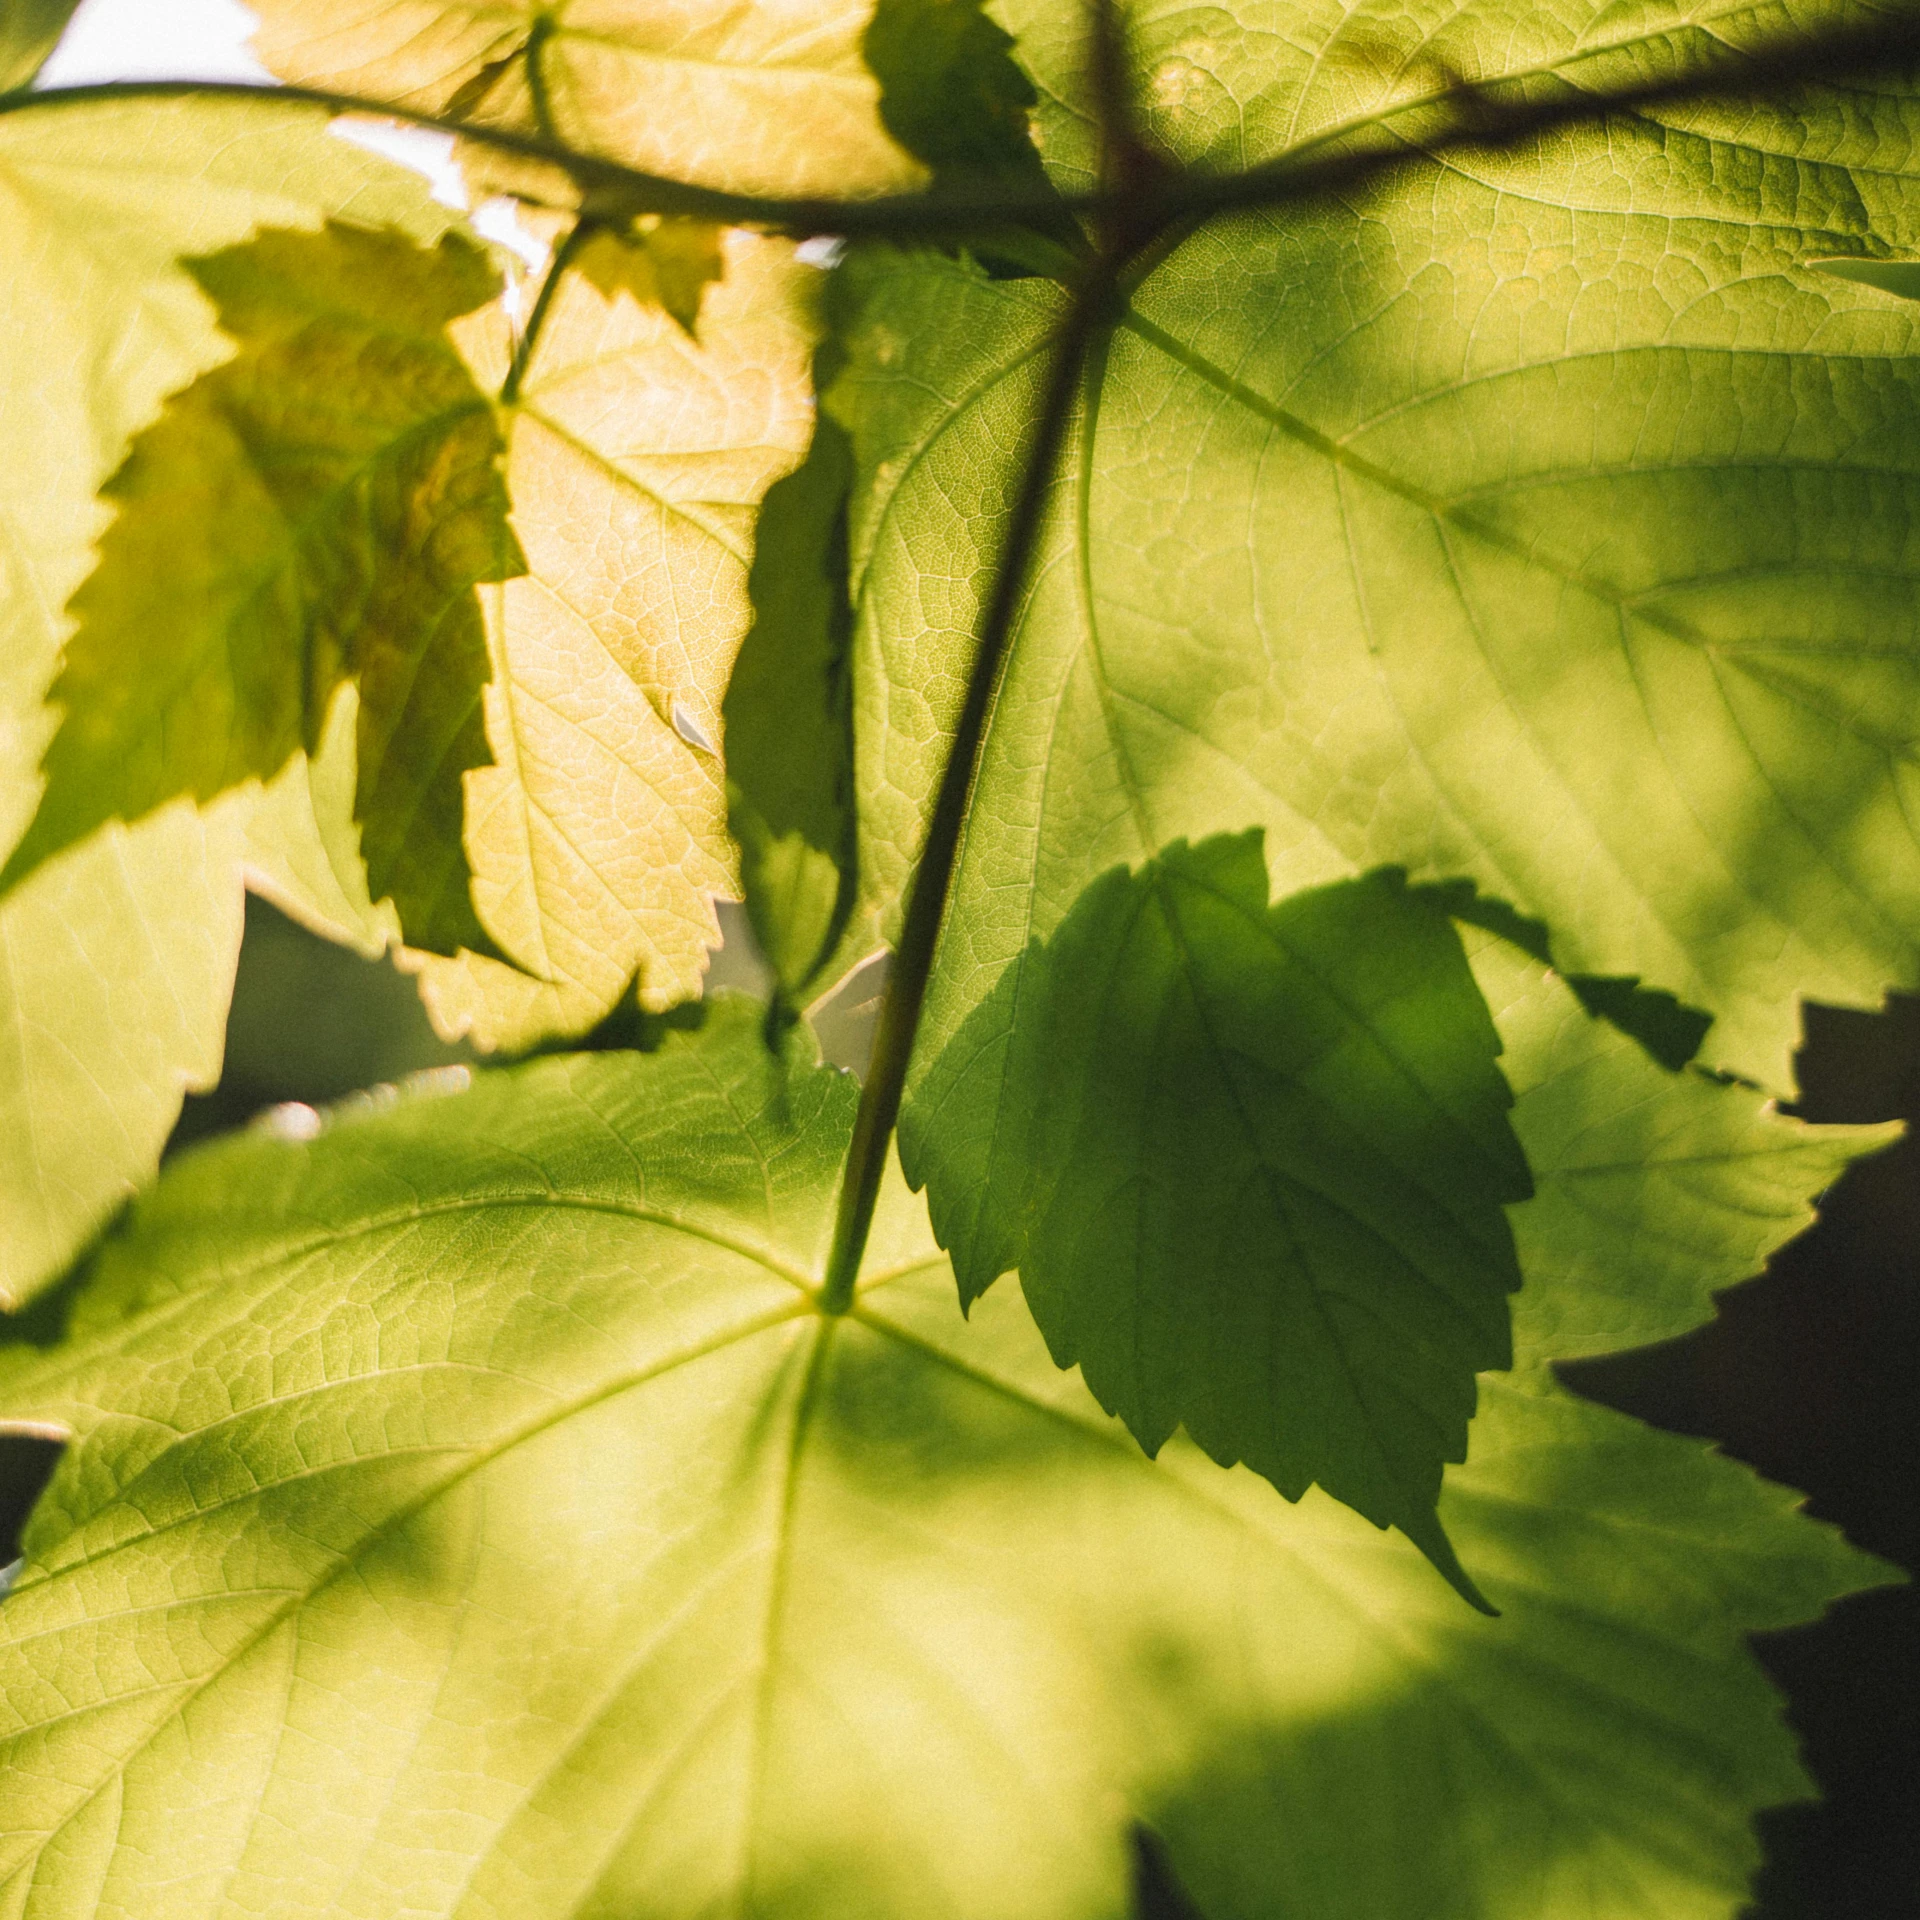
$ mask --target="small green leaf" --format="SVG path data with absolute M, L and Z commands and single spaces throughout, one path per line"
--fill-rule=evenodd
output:
M 1095 882 L 1046 942 L 1033 944 L 913 1085 L 901 1122 L 902 1161 L 910 1181 L 926 1187 L 936 1232 L 953 1257 L 965 1305 L 1013 1268 L 1058 1365 L 1078 1365 L 1092 1392 L 1154 1454 L 1179 1424 L 1223 1465 L 1244 1461 L 1296 1500 L 1315 1482 L 1380 1525 L 1399 1525 L 1469 1597 L 1478 1600 L 1433 1517 L 1444 1462 L 1464 1459 L 1477 1371 L 1511 1364 L 1507 1296 L 1521 1284 L 1504 1207 L 1532 1191 L 1495 1058 L 1501 1046 L 1451 923 L 1389 870 L 1269 905 L 1260 834 L 1169 847 L 1136 874 L 1121 868 Z
M 80 0 L 8 0 L 0 14 L 0 92 L 29 85 L 60 39 Z
M 1051 198 L 1052 187 L 1030 133 L 1029 116 L 1038 99 L 1033 83 L 1013 57 L 1013 39 L 985 10 L 984 0 L 879 0 L 861 43 L 862 57 L 880 83 L 879 115 L 891 136 L 932 170 L 931 192 L 939 195 L 1020 191 Z M 1071 218 L 1061 210 L 1032 224 L 1064 251 L 1062 259 L 1068 266 L 1085 241 Z M 975 244 L 993 252 L 990 235 Z
M 137 819 L 178 794 L 205 801 L 252 778 L 272 778 L 295 752 L 316 747 L 336 687 L 352 678 L 360 692 L 357 811 L 372 893 L 392 897 L 411 943 L 434 951 L 493 950 L 472 909 L 462 835 L 462 775 L 489 760 L 479 705 L 488 667 L 476 586 L 525 570 L 509 526 L 496 420 L 443 330 L 498 291 L 482 253 L 452 234 L 425 250 L 403 236 L 333 225 L 320 234 L 278 232 L 188 263 L 241 351 L 173 398 L 104 490 L 119 510 L 95 571 L 72 601 L 78 624 L 53 694 L 66 716 L 46 757 L 47 792 L 0 882 L 10 885 L 111 818 Z
M 759 1920 L 1081 1920 L 1123 1912 L 1128 1822 L 1149 1819 L 1210 1920 L 1732 1919 L 1758 1855 L 1750 1814 L 1807 1786 L 1745 1633 L 1801 1619 L 1882 1572 L 1736 1464 L 1564 1394 L 1548 1371 L 1556 1329 L 1586 1329 L 1590 1265 L 1551 1235 L 1519 1301 L 1517 1373 L 1488 1385 L 1469 1464 L 1450 1474 L 1441 1514 L 1503 1612 L 1484 1620 L 1442 1590 L 1413 1549 L 1316 1493 L 1295 1507 L 1175 1437 L 1152 1462 L 1048 1356 L 1013 1288 L 994 1289 L 963 1323 L 921 1211 L 891 1182 L 855 1311 L 834 1323 L 813 1302 L 855 1096 L 848 1080 L 763 1047 L 758 1009 L 728 1002 L 655 1053 L 544 1060 L 448 1098 L 336 1119 L 308 1144 L 245 1136 L 178 1161 L 77 1290 L 63 1343 L 0 1354 L 5 1409 L 76 1435 L 29 1529 L 25 1570 L 0 1613 L 0 1876 L 34 1920 L 211 1920 L 237 1909 L 387 1919 L 399 1887 L 419 1920 L 752 1914 Z M 1758 1245 L 1795 1224 L 1813 1133 L 1697 1076 L 1668 1076 L 1528 964 L 1497 948 L 1477 961 L 1511 1039 L 1521 1133 L 1547 1170 L 1518 1227 L 1596 1170 L 1579 1141 L 1656 1143 L 1682 1100 L 1696 1148 L 1716 1101 L 1738 1116 L 1689 1187 L 1684 1162 L 1614 1185 L 1603 1308 L 1625 1326 L 1670 1326 L 1727 1257 L 1698 1233 L 1718 1216 Z
M 642 305 L 657 304 L 671 314 L 689 336 L 696 335 L 705 287 L 723 278 L 722 230 L 704 221 L 645 217 L 622 231 L 601 227 L 573 257 L 573 265 L 609 299 L 623 291 Z
M 755 617 L 734 667 L 724 703 L 730 829 L 740 847 L 745 898 L 756 938 L 778 981 L 784 1002 L 797 1005 L 838 942 L 852 905 L 855 871 L 851 712 L 846 653 L 852 623 L 846 572 L 846 504 L 852 473 L 851 450 L 838 424 L 822 413 L 805 463 L 769 490 L 760 516 L 749 586 Z
M 0 122 L 0 332 L 19 349 L 0 356 L 0 850 L 10 850 L 40 801 L 39 763 L 55 724 L 43 701 L 70 629 L 61 611 L 90 570 L 107 517 L 97 491 L 172 393 L 231 355 L 208 302 L 178 260 L 238 243 L 261 227 L 317 226 L 329 213 L 398 226 L 428 242 L 449 224 L 420 177 L 330 135 L 328 114 L 309 105 L 262 99 L 77 100 L 26 92 L 9 98 Z M 217 1079 L 240 925 L 242 875 L 272 862 L 261 812 L 238 794 L 197 819 L 184 804 L 163 809 L 127 832 L 111 827 L 0 898 L 0 1302 L 16 1306 L 48 1284 L 154 1169 L 185 1090 Z M 342 865 L 364 891 L 355 835 L 346 835 Z M 349 736 L 339 819 L 348 822 L 354 774 Z M 295 768 L 263 809 L 284 815 Z

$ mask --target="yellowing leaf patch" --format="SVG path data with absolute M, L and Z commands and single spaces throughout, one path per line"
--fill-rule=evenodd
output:
M 913 184 L 919 170 L 881 127 L 877 84 L 861 60 L 859 44 L 872 10 L 866 0 L 756 0 L 730 5 L 590 0 L 561 9 L 535 4 L 440 4 L 438 0 L 264 0 L 255 48 L 268 67 L 290 81 L 377 97 L 436 113 L 455 108 L 468 120 L 537 132 L 656 173 L 721 189 L 788 194 L 875 192 Z
M 720 700 L 749 616 L 746 577 L 758 500 L 803 454 L 811 428 L 812 270 L 795 263 L 789 246 L 736 233 L 727 240 L 724 279 L 708 288 L 697 342 L 664 309 L 601 293 L 583 274 L 566 275 L 507 423 L 513 523 L 531 571 L 483 594 L 494 661 L 486 717 L 496 765 L 467 776 L 467 842 L 480 912 L 494 938 L 531 978 L 467 954 L 454 961 L 420 960 L 427 1000 L 444 1031 L 469 1033 L 482 1046 L 520 1047 L 549 1032 L 581 1030 L 610 1008 L 637 971 L 642 1003 L 658 1009 L 697 992 L 706 952 L 719 937 L 711 900 L 736 886 L 720 760 Z

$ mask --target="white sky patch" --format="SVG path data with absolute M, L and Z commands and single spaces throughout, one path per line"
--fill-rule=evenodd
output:
M 64 37 L 41 71 L 38 86 L 69 86 L 116 80 L 179 78 L 263 82 L 273 78 L 253 56 L 248 44 L 257 21 L 237 0 L 83 0 Z
M 355 115 L 334 120 L 330 129 L 337 137 L 422 173 L 432 184 L 432 197 L 441 204 L 464 212 L 470 205 L 469 193 L 455 158 L 455 136 L 403 123 Z

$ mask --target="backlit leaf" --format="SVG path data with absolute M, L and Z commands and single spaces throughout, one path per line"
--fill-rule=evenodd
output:
M 1096 882 L 1046 943 L 1029 948 L 912 1091 L 902 1118 L 901 1158 L 955 1264 L 964 1305 L 1013 1268 L 1056 1362 L 1079 1367 L 1094 1395 L 1154 1454 L 1179 1426 L 1222 1465 L 1244 1461 L 1294 1500 L 1315 1482 L 1380 1525 L 1397 1525 L 1481 1605 L 1433 1517 L 1444 1461 L 1465 1459 L 1477 1372 L 1511 1364 L 1507 1296 L 1521 1284 L 1504 1207 L 1529 1196 L 1529 1172 L 1507 1121 L 1512 1097 L 1494 1062 L 1500 1044 L 1450 921 L 1390 871 L 1269 903 L 1259 834 L 1173 847 L 1136 875 L 1119 869 Z
M 501 443 L 493 412 L 444 334 L 447 324 L 493 298 L 498 282 L 476 247 L 450 234 L 429 252 L 403 236 L 334 224 L 318 235 L 275 232 L 187 263 L 240 352 L 171 399 L 104 490 L 118 510 L 95 570 L 71 603 L 78 624 L 53 693 L 65 716 L 44 761 L 48 783 L 38 812 L 0 879 L 11 884 L 112 818 L 135 820 L 179 794 L 204 802 L 251 779 L 272 779 L 296 751 L 315 747 L 339 683 L 351 678 L 360 690 L 357 813 L 372 892 L 392 898 L 412 942 L 445 952 L 492 947 L 473 915 L 461 838 L 461 775 L 487 758 L 478 705 L 487 665 L 475 586 L 522 571 L 498 467 Z
M 852 1084 L 764 1048 L 757 1009 L 729 1002 L 657 1054 L 552 1060 L 288 1144 L 255 1135 L 181 1161 L 99 1260 L 62 1347 L 0 1362 L 8 1410 L 77 1433 L 28 1533 L 28 1564 L 0 1615 L 9 1772 L 0 1871 L 34 1920 L 308 1911 L 385 1920 L 399 1887 L 416 1915 L 839 1915 L 1079 1920 L 1123 1911 L 1127 1820 L 1151 1819 L 1211 1920 L 1731 1919 L 1754 1859 L 1750 1810 L 1803 1790 L 1790 1738 L 1742 1635 L 1806 1615 L 1876 1571 L 1740 1467 L 1563 1394 L 1546 1371 L 1543 1329 L 1584 1326 L 1585 1277 L 1557 1257 L 1551 1223 L 1521 1299 L 1519 1372 L 1488 1387 L 1470 1462 L 1450 1476 L 1441 1514 L 1504 1614 L 1472 1614 L 1406 1544 L 1315 1493 L 1296 1507 L 1177 1439 L 1152 1463 L 1047 1356 L 1011 1287 L 958 1318 L 950 1274 L 901 1188 L 889 1193 L 856 1312 L 833 1324 L 813 1304 Z M 1609 1264 L 1607 1310 L 1643 1329 L 1693 1311 L 1722 1254 L 1686 1272 L 1689 1234 L 1776 1183 L 1768 1237 L 1796 1223 L 1795 1184 L 1859 1148 L 1763 1114 L 1750 1094 L 1672 1076 L 1504 953 L 1489 988 L 1506 1013 L 1523 1138 L 1544 1095 L 1548 1147 L 1592 1126 L 1658 1141 L 1669 1097 L 1727 1102 L 1748 1157 L 1614 1189 L 1610 1251 L 1661 1236 L 1656 1276 Z M 1556 1168 L 1516 1216 L 1521 1247 L 1572 1203 Z
M 695 334 L 705 287 L 722 277 L 724 266 L 722 230 L 704 222 L 672 218 L 622 232 L 605 229 L 595 232 L 574 257 L 576 266 L 609 299 L 623 291 L 643 305 L 655 304 L 666 309 L 690 335 Z
M 1565 971 L 1637 979 L 1713 1016 L 1707 1060 L 1785 1086 L 1798 994 L 1876 1004 L 1886 984 L 1920 981 L 1920 849 L 1913 834 L 1920 721 L 1920 310 L 1808 266 L 1816 258 L 1915 251 L 1920 232 L 1911 90 L 1867 81 L 1792 98 L 1645 112 L 1514 149 L 1418 162 L 1366 192 L 1212 222 L 1148 273 L 1090 373 L 984 755 L 969 836 L 925 1043 L 937 1047 L 1098 873 L 1182 839 L 1264 825 L 1275 896 L 1385 863 L 1478 886 L 1549 926 Z M 873 252 L 832 407 L 857 441 L 853 537 L 864 906 L 845 958 L 888 936 L 949 737 L 984 582 L 997 555 L 1058 293 L 938 258 Z M 1587 86 L 1672 70 L 1718 40 L 1665 15 L 1485 5 L 1422 30 L 1398 8 L 1300 3 L 1271 32 L 1157 3 L 1129 15 L 1152 137 L 1171 155 L 1223 168 L 1382 131 L 1389 108 L 1445 79 L 1563 68 Z M 1081 29 L 1057 9 L 1019 6 L 1010 18 L 1039 84 L 1043 150 L 1067 183 L 1088 177 Z M 1795 17 L 1798 31 L 1850 16 L 1838 5 Z
M 439 112 L 456 102 L 462 118 L 536 131 L 651 172 L 718 188 L 791 194 L 872 192 L 912 184 L 918 171 L 880 125 L 875 82 L 859 57 L 869 0 L 750 0 L 726 6 L 657 5 L 647 0 L 575 0 L 563 9 L 521 0 L 260 0 L 256 53 L 281 78 Z
M 432 239 L 447 222 L 417 179 L 331 137 L 314 110 L 248 100 L 63 104 L 24 94 L 0 115 L 0 331 L 18 349 L 0 358 L 0 846 L 13 847 L 40 798 L 39 763 L 58 717 L 42 704 L 69 627 L 62 610 L 93 564 L 93 545 L 110 518 L 95 493 L 166 396 L 231 355 L 205 298 L 176 261 L 239 242 L 258 227 L 313 226 L 330 213 Z M 199 823 L 178 808 L 78 848 L 0 901 L 0 1303 L 18 1304 L 44 1286 L 154 1166 L 185 1089 L 215 1079 L 240 927 L 239 847 L 229 808 Z
M 468 776 L 466 837 L 484 922 L 521 971 L 469 955 L 450 962 L 419 959 L 427 1001 L 443 1031 L 508 1048 L 595 1024 L 638 976 L 641 1004 L 656 1011 L 697 993 L 707 952 L 719 939 L 712 899 L 739 885 L 725 824 L 720 701 L 749 616 L 746 582 L 760 497 L 803 453 L 811 427 L 808 374 L 816 271 L 794 263 L 791 245 L 735 232 L 727 241 L 725 277 L 708 288 L 697 341 L 661 308 L 602 293 L 582 274 L 566 274 L 506 427 L 513 522 L 530 571 L 483 595 L 493 665 L 486 719 L 496 765 Z M 467 340 L 489 386 L 505 375 L 505 342 L 498 332 Z
M 724 704 L 730 828 L 739 846 L 745 898 L 755 936 L 788 1002 L 797 1006 L 839 940 L 854 898 L 853 744 L 846 654 L 852 619 L 846 586 L 846 498 L 851 479 L 851 451 L 839 424 L 822 415 L 804 463 L 769 491 L 760 516 L 749 583 L 754 618 L 728 682 Z

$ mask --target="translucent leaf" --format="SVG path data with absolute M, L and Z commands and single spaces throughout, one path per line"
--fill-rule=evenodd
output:
M 578 269 L 609 299 L 623 290 L 642 305 L 657 304 L 670 313 L 690 335 L 695 335 L 705 288 L 723 275 L 723 231 L 705 222 L 677 219 L 660 221 L 625 232 L 603 229 L 594 233 L 574 257 Z
M 1738 1466 L 1562 1394 L 1546 1372 L 1542 1327 L 1583 1324 L 1584 1277 L 1553 1252 L 1569 1197 L 1556 1170 L 1515 1216 L 1522 1247 L 1548 1222 L 1522 1301 L 1520 1372 L 1488 1387 L 1470 1462 L 1450 1478 L 1441 1513 L 1504 1616 L 1473 1615 L 1406 1544 L 1315 1493 L 1296 1507 L 1177 1439 L 1152 1463 L 1047 1356 L 1011 1289 L 994 1290 L 963 1324 L 922 1218 L 891 1189 L 855 1313 L 826 1321 L 813 1297 L 854 1096 L 846 1078 L 767 1053 L 752 1006 L 722 1001 L 706 1029 L 651 1054 L 552 1060 L 483 1081 L 472 1094 L 339 1119 L 307 1145 L 248 1137 L 178 1162 L 79 1292 L 65 1345 L 0 1361 L 8 1410 L 77 1434 L 29 1530 L 27 1567 L 0 1615 L 10 1789 L 0 1871 L 35 1920 L 117 1911 L 182 1920 L 245 1908 L 386 1918 L 398 1886 L 416 1915 L 949 1915 L 1053 1920 L 1123 1911 L 1127 1821 L 1152 1820 L 1211 1920 L 1514 1920 L 1575 1909 L 1598 1920 L 1731 1920 L 1755 1857 L 1749 1813 L 1805 1786 L 1744 1631 L 1803 1617 L 1876 1571 Z M 1544 1096 L 1543 1166 L 1573 1119 L 1658 1140 L 1669 1100 L 1726 1102 L 1746 1156 L 1615 1192 L 1605 1312 L 1662 1327 L 1718 1276 L 1722 1245 L 1683 1275 L 1691 1233 L 1734 1213 L 1749 1244 L 1805 1217 L 1788 1196 L 1860 1147 L 1765 1115 L 1747 1093 L 1665 1075 L 1541 974 L 1498 955 L 1489 988 L 1506 1012 L 1524 1138 Z M 1660 1267 L 1643 1290 L 1634 1255 L 1656 1237 Z M 1747 1202 L 1776 1193 L 1764 1234 Z
M 1919 599 L 1920 333 L 1914 307 L 1808 266 L 1820 255 L 1915 250 L 1916 112 L 1909 89 L 1865 84 L 1633 116 L 1514 149 L 1413 162 L 1365 195 L 1213 221 L 1148 274 L 1090 374 L 982 763 L 975 810 L 996 827 L 969 837 L 927 1036 L 937 1045 L 1099 872 L 1186 839 L 1263 824 L 1276 895 L 1390 862 L 1420 879 L 1465 877 L 1550 928 L 1565 971 L 1637 979 L 1713 1016 L 1708 1060 L 1784 1086 L 1798 994 L 1876 1004 L 1886 984 L 1920 981 Z M 874 254 L 853 265 L 867 293 L 831 405 L 857 441 L 853 541 L 864 904 L 846 958 L 887 937 L 941 763 L 1060 296 L 936 257 Z M 1402 11 L 1297 4 L 1272 32 L 1179 8 L 1142 8 L 1130 22 L 1152 137 L 1178 157 L 1228 167 L 1341 139 L 1393 139 L 1387 110 L 1446 81 L 1562 68 L 1586 87 L 1672 69 L 1715 43 L 1702 30 L 1611 10 L 1478 7 L 1422 35 Z M 1073 20 L 1039 7 L 1017 9 L 1049 163 L 1084 181 L 1087 104 Z
M 936 1233 L 954 1258 L 964 1305 L 1013 1268 L 1057 1364 L 1078 1365 L 1092 1392 L 1154 1454 L 1179 1426 L 1222 1465 L 1244 1461 L 1294 1500 L 1316 1482 L 1379 1524 L 1400 1526 L 1479 1605 L 1433 1516 L 1444 1461 L 1465 1459 L 1476 1372 L 1511 1364 L 1506 1297 L 1521 1284 L 1504 1207 L 1532 1191 L 1495 1059 L 1500 1044 L 1450 921 L 1389 871 L 1269 903 L 1259 834 L 1173 847 L 1135 875 L 1120 868 L 1094 884 L 1048 941 L 1031 946 L 914 1088 L 902 1117 L 901 1156 L 909 1180 L 926 1188 Z
M 10 0 L 0 20 L 0 91 L 27 86 L 58 42 L 78 4 L 78 0 Z
M 0 328 L 26 349 L 0 359 L 0 847 L 16 843 L 39 801 L 38 765 L 57 717 L 43 705 L 68 628 L 61 610 L 93 564 L 93 544 L 109 519 L 95 492 L 169 394 L 231 355 L 207 301 L 176 260 L 236 243 L 260 226 L 314 226 L 329 213 L 434 237 L 447 221 L 415 178 L 327 136 L 325 117 L 305 108 L 232 101 L 61 104 L 29 94 L 0 110 Z M 0 1300 L 16 1305 L 46 1284 L 154 1165 L 185 1088 L 215 1079 L 239 932 L 240 849 L 227 814 L 198 824 L 176 811 L 78 848 L 0 903 L 0 1265 Z
M 493 299 L 499 282 L 474 245 L 450 234 L 429 251 L 399 235 L 332 224 L 319 234 L 274 232 L 186 263 L 240 351 L 173 397 L 104 489 L 118 511 L 96 568 L 70 604 L 78 625 L 52 693 L 65 718 L 47 754 L 41 807 L 0 878 L 10 885 L 111 818 L 137 819 L 178 794 L 205 801 L 248 780 L 273 778 L 295 751 L 315 747 L 339 683 L 352 678 L 360 693 L 356 812 L 373 893 L 392 897 L 410 940 L 435 951 L 492 950 L 472 911 L 461 834 L 461 775 L 487 759 L 478 706 L 487 663 L 475 586 L 524 570 L 508 521 L 495 416 L 444 333 L 447 324 Z
M 858 51 L 870 10 L 867 0 L 756 0 L 725 7 L 661 6 L 642 0 L 579 0 L 559 10 L 528 0 L 455 0 L 261 0 L 255 50 L 273 71 L 288 80 L 393 101 L 432 113 L 456 106 L 461 118 L 533 130 L 652 172 L 717 188 L 789 194 L 870 192 L 912 184 L 918 171 L 880 125 L 876 86 Z
M 1034 85 L 1013 56 L 1013 40 L 977 0 L 878 0 L 862 41 L 863 58 L 880 83 L 879 113 L 890 134 L 932 171 L 931 191 L 978 195 L 1000 189 L 1045 194 L 1050 184 L 1030 135 L 1029 114 L 1038 102 Z M 1039 224 L 1057 241 L 1074 248 L 1081 238 L 1071 219 L 1061 214 Z
M 713 896 L 738 891 L 719 757 L 689 739 L 721 740 L 720 700 L 750 614 L 746 588 L 756 510 L 764 491 L 802 456 L 812 426 L 808 376 L 817 272 L 795 263 L 790 245 L 736 233 L 727 238 L 725 276 L 707 289 L 697 342 L 661 308 L 602 293 L 582 273 L 565 275 L 506 426 L 513 521 L 530 573 L 484 595 L 493 669 L 486 723 L 496 764 L 467 779 L 467 845 L 484 922 L 521 970 L 466 955 L 451 963 L 419 959 L 427 1001 L 443 1031 L 510 1048 L 593 1025 L 638 977 L 641 1003 L 655 1011 L 697 993 L 707 950 L 718 941 Z M 505 339 L 475 334 L 467 344 L 490 385 L 505 375 Z

